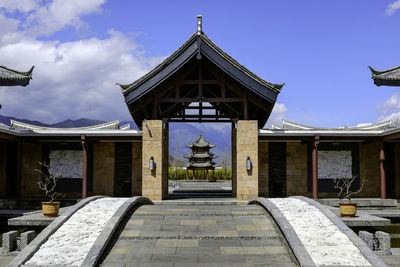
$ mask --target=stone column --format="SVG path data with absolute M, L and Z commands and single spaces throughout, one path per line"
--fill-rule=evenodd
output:
M 248 200 L 252 198 L 258 197 L 258 122 L 255 120 L 241 120 L 237 122 L 236 139 L 236 165 L 237 181 L 236 185 L 237 189 L 237 200 Z M 251 170 L 247 171 L 246 164 L 248 156 L 250 158 L 252 166 Z
M 142 123 L 142 129 L 142 195 L 151 199 L 152 200 L 160 200 L 167 197 L 168 189 L 167 170 L 168 162 L 165 162 L 165 157 L 169 158 L 166 143 L 168 140 L 168 135 L 166 131 L 163 131 L 163 124 L 161 120 L 150 120 Z M 149 161 L 152 156 L 154 160 L 154 169 L 151 171 L 149 167 Z

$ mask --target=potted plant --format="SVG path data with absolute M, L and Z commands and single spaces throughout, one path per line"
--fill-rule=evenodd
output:
M 45 217 L 55 217 L 58 215 L 59 211 L 60 202 L 54 201 L 54 199 L 61 195 L 57 192 L 55 192 L 55 188 L 58 180 L 58 178 L 51 174 L 49 165 L 45 163 L 39 162 L 41 169 L 35 169 L 34 171 L 40 173 L 40 178 L 37 183 L 40 189 L 45 192 L 46 196 L 50 198 L 50 201 L 46 202 L 41 202 L 42 206 L 42 212 Z
M 350 177 L 340 177 L 334 179 L 334 188 L 339 190 L 338 195 L 339 201 L 340 215 L 343 217 L 355 217 L 357 210 L 357 203 L 351 200 L 351 196 L 362 192 L 367 181 L 364 177 L 360 179 L 360 188 L 356 191 L 352 191 L 351 186 L 358 176 L 352 176 Z

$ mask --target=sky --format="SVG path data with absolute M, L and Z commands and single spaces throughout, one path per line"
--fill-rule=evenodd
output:
M 249 1 L 189 1 L 55 0 L 0 0 L 0 64 L 25 72 L 34 64 L 33 79 L 28 87 L 0 87 L 1 115 L 53 123 L 68 119 L 88 118 L 102 120 L 132 120 L 117 83 L 130 83 L 142 76 L 173 52 L 196 31 L 196 14 L 203 14 L 203 32 L 235 59 L 262 78 L 273 83 L 285 83 L 267 125 L 278 124 L 284 119 L 308 125 L 327 127 L 340 127 L 400 118 L 400 87 L 376 87 L 373 83 L 368 65 L 380 71 L 400 65 L 400 0 L 341 0 L 321 1 L 317 0 Z

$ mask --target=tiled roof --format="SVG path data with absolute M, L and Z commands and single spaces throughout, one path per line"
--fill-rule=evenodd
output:
M 216 146 L 213 144 L 212 144 L 203 138 L 203 137 L 200 133 L 200 135 L 195 141 L 188 145 L 186 146 L 189 148 L 196 147 L 205 148 L 203 147 L 208 147 L 212 148 Z
M 370 69 L 372 74 L 372 78 L 377 86 L 385 85 L 392 86 L 400 86 L 400 66 L 399 66 L 389 69 L 382 71 L 377 71 L 373 69 L 373 68 L 369 66 Z
M 216 164 L 213 162 L 210 161 L 206 162 L 191 162 L 187 163 L 187 168 L 201 168 L 216 167 Z
M 60 130 L 58 131 L 69 131 L 82 130 L 86 131 L 101 130 L 126 130 L 126 125 L 124 125 L 122 129 L 119 126 L 119 121 L 117 120 L 114 121 L 101 124 L 83 127 L 69 128 L 64 128 L 46 127 L 38 126 L 21 122 L 13 120 L 11 120 L 10 128 L 19 130 L 38 131 L 43 131 L 47 130 L 54 131 Z
M 191 44 L 199 38 L 211 47 L 227 61 L 235 67 L 240 70 L 252 79 L 273 91 L 279 93 L 281 89 L 284 85 L 284 83 L 280 84 L 276 84 L 266 81 L 255 74 L 239 63 L 219 47 L 210 39 L 202 32 L 199 34 L 196 32 L 180 47 L 172 54 L 161 63 L 148 73 L 142 77 L 132 83 L 128 84 L 121 84 L 117 83 L 121 88 L 122 92 L 125 96 L 136 89 L 144 82 L 148 80 L 157 73 L 160 72 L 169 64 Z
M 218 157 L 219 156 L 212 154 L 214 153 L 206 152 L 204 153 L 190 153 L 185 155 L 184 157 L 187 158 L 204 159 L 210 158 L 213 159 Z
M 363 131 L 382 130 L 386 129 L 393 128 L 392 122 L 391 120 L 378 123 L 374 124 L 367 124 L 356 126 L 349 126 L 337 128 L 328 128 L 309 126 L 301 124 L 286 120 L 282 120 L 282 126 L 280 126 L 273 124 L 272 127 L 273 130 L 290 130 L 303 131 L 301 130 L 308 131 L 330 131 L 334 130 L 339 131 Z
M 26 72 L 22 72 L 11 69 L 0 65 L 0 85 L 9 86 L 18 85 L 25 86 L 29 84 L 29 80 L 32 79 L 32 74 L 34 67 L 33 65 L 30 70 Z

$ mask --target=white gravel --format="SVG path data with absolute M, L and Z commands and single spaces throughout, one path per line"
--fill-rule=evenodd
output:
M 39 265 L 53 265 L 76 266 L 80 266 L 93 244 L 109 220 L 117 210 L 128 198 L 102 198 L 97 200 L 92 201 L 76 212 L 52 235 L 49 238 L 40 248 L 26 264 Z
M 314 262 L 318 266 L 326 265 L 333 266 L 371 266 L 359 250 L 341 230 L 334 224 L 318 209 L 299 199 L 289 198 L 275 198 L 269 200 L 278 207 L 291 225 Z

